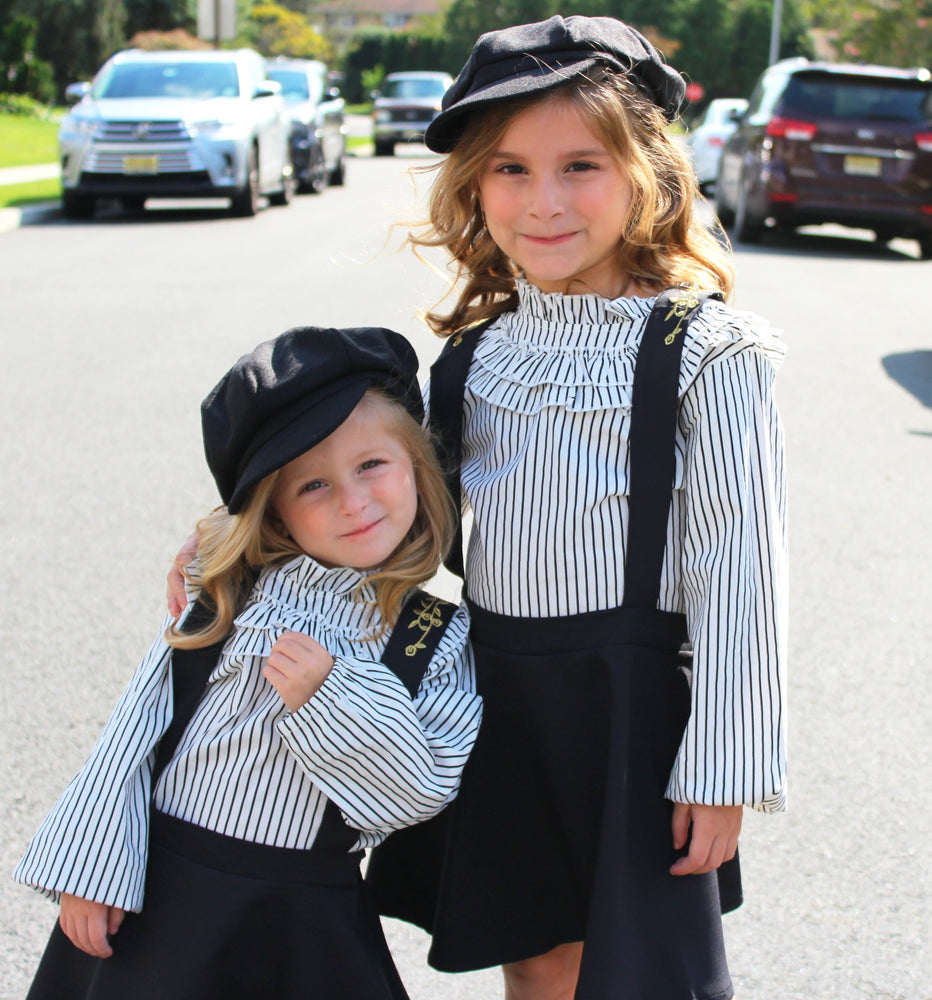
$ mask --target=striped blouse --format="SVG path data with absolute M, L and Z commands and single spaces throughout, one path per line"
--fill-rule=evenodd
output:
M 455 797 L 461 772 L 475 739 L 481 715 L 468 642 L 468 612 L 461 606 L 444 634 L 413 700 L 395 674 L 379 660 L 385 645 L 370 586 L 355 594 L 363 574 L 347 568 L 326 569 L 307 556 L 264 570 L 209 679 L 207 689 L 151 798 L 157 809 L 213 831 L 244 840 L 288 848 L 312 847 L 329 797 L 336 803 L 349 825 L 360 832 L 355 849 L 374 846 L 392 831 L 430 817 Z M 61 891 L 137 912 L 142 906 L 146 862 L 151 771 L 155 746 L 171 719 L 170 648 L 161 634 L 135 673 L 89 757 L 38 830 L 13 877 L 57 899 Z M 287 629 L 312 635 L 335 656 L 334 667 L 317 693 L 299 710 L 291 714 L 260 672 L 275 640 Z
M 783 675 L 785 666 L 787 601 L 783 436 L 773 397 L 773 380 L 785 352 L 777 335 L 762 319 L 710 300 L 690 324 L 681 363 L 675 483 L 662 578 L 661 609 L 685 613 L 693 647 L 692 712 L 666 792 L 673 801 L 724 805 L 747 804 L 768 812 L 785 809 Z M 617 607 L 622 601 L 628 489 L 628 440 L 635 355 L 654 299 L 545 294 L 522 280 L 517 310 L 500 316 L 479 341 L 468 378 L 465 400 L 462 485 L 474 518 L 465 566 L 471 600 L 491 612 L 524 617 L 565 615 Z

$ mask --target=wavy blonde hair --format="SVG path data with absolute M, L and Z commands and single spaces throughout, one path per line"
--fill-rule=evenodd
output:
M 272 499 L 279 470 L 260 480 L 240 512 L 232 515 L 220 507 L 196 524 L 199 538 L 197 566 L 187 579 L 199 590 L 198 599 L 211 615 L 206 625 L 188 632 L 171 625 L 165 634 L 168 642 L 175 648 L 192 649 L 208 646 L 224 638 L 231 631 L 235 617 L 245 605 L 258 572 L 264 567 L 289 560 L 304 553 L 286 532 L 274 509 Z M 359 405 L 379 409 L 386 430 L 403 446 L 413 465 L 418 502 L 414 521 L 406 536 L 381 568 L 367 576 L 359 586 L 373 585 L 376 596 L 375 602 L 383 621 L 383 630 L 394 625 L 407 594 L 433 576 L 452 543 L 457 517 L 431 440 L 427 432 L 398 401 L 378 389 L 368 389 Z
M 520 271 L 493 241 L 484 223 L 479 197 L 479 176 L 510 125 L 527 108 L 550 100 L 568 99 L 583 111 L 595 131 L 626 170 L 632 190 L 631 203 L 616 253 L 619 267 L 641 285 L 657 292 L 671 286 L 688 285 L 730 293 L 733 285 L 733 271 L 723 231 L 711 232 L 697 218 L 694 206 L 699 193 L 694 171 L 686 153 L 668 134 L 667 124 L 660 110 L 623 75 L 605 69 L 587 77 L 573 79 L 541 95 L 496 105 L 472 115 L 454 149 L 438 164 L 418 169 L 438 172 L 428 200 L 428 219 L 410 230 L 405 241 L 414 247 L 441 247 L 449 251 L 458 299 L 451 313 L 427 312 L 425 320 L 442 337 L 517 307 L 515 280 Z

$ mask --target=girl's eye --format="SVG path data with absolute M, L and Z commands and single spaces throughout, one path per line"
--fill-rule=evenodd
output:
M 589 161 L 578 161 L 570 164 L 567 168 L 568 172 L 584 172 L 592 170 L 597 170 L 598 166 L 596 164 Z
M 321 488 L 325 485 L 323 481 L 318 480 L 314 480 L 306 483 L 301 486 L 298 491 L 299 495 L 311 493 Z
M 496 168 L 494 172 L 507 175 L 519 175 L 526 172 L 525 168 L 521 165 L 516 163 L 503 163 Z
M 367 471 L 385 463 L 383 459 L 371 459 L 362 463 L 360 467 L 360 471 Z

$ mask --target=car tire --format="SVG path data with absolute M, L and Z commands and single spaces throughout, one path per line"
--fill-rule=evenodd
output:
M 332 186 L 339 187 L 345 185 L 346 171 L 346 158 L 344 151 L 341 155 L 336 166 L 331 172 L 329 176 L 329 182 Z
M 376 157 L 394 156 L 394 141 L 375 141 L 374 146 L 374 152 Z
M 292 168 L 289 163 L 283 170 L 282 175 L 282 186 L 280 191 L 269 194 L 269 203 L 274 206 L 286 206 L 290 204 L 294 197 L 296 182 Z
M 319 194 L 323 192 L 328 185 L 328 175 L 326 169 L 322 150 L 318 147 L 311 152 L 311 161 L 298 189 L 304 193 Z
M 62 195 L 62 210 L 65 217 L 69 219 L 89 219 L 93 217 L 95 210 L 96 202 L 94 197 L 65 190 Z
M 932 259 L 932 233 L 927 233 L 918 237 L 917 241 L 919 245 L 921 259 L 926 260 Z
M 760 242 L 764 229 L 764 219 L 753 212 L 748 203 L 747 179 L 743 177 L 739 186 L 734 217 L 734 233 L 737 241 L 748 244 L 755 244 Z
M 244 217 L 251 217 L 257 215 L 259 204 L 259 169 L 257 149 L 252 145 L 248 155 L 246 186 L 231 199 L 231 211 L 233 215 Z
M 120 197 L 120 203 L 122 208 L 127 212 L 136 213 L 143 211 L 146 199 L 145 196 L 137 195 L 125 195 Z

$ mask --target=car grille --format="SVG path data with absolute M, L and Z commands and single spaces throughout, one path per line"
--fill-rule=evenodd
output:
M 190 135 L 183 121 L 106 121 L 101 123 L 96 136 L 98 141 L 111 142 L 147 142 L 186 141 L 190 140 Z
M 185 173 L 205 170 L 206 166 L 200 156 L 194 148 L 181 148 L 169 150 L 153 151 L 149 154 L 157 157 L 157 174 Z M 136 155 L 137 151 L 123 146 L 119 151 L 94 146 L 83 163 L 83 171 L 96 173 L 119 174 L 124 173 L 124 157 Z
M 419 122 L 432 120 L 436 113 L 432 109 L 414 108 L 401 108 L 399 109 L 392 109 L 390 113 L 390 120 L 395 123 Z

